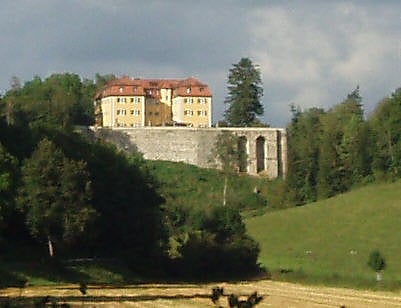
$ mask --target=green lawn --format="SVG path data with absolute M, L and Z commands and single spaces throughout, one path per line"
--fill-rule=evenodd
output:
M 399 288 L 401 284 L 401 180 L 395 183 L 370 185 L 336 197 L 304 206 L 275 212 L 269 212 L 262 216 L 250 218 L 246 220 L 248 231 L 261 245 L 260 262 L 273 274 L 273 278 L 314 283 L 331 284 L 356 287 L 376 287 L 374 273 L 367 265 L 369 255 L 372 250 L 379 249 L 386 259 L 387 264 L 382 285 L 387 288 Z

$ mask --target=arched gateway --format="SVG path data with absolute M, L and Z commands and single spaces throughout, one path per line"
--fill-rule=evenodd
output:
M 287 166 L 287 142 L 285 129 L 275 128 L 199 128 L 177 127 L 142 127 L 140 128 L 116 128 L 112 129 L 100 128 L 94 128 L 95 134 L 99 137 L 114 143 L 121 148 L 127 150 L 136 149 L 143 153 L 145 159 L 158 160 L 163 160 L 183 162 L 203 167 L 211 168 L 216 166 L 216 161 L 212 156 L 214 146 L 218 136 L 223 132 L 229 132 L 239 137 L 238 145 L 241 152 L 245 154 L 240 159 L 239 171 L 248 173 L 249 174 L 266 176 L 271 179 L 279 177 L 285 177 Z

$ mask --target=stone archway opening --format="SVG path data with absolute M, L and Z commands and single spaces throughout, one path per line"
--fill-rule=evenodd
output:
M 263 136 L 259 136 L 256 140 L 256 168 L 257 173 L 261 172 L 266 170 L 265 159 L 266 155 L 265 150 L 265 144 L 266 142 L 264 137 Z
M 247 138 L 244 136 L 240 136 L 238 139 L 238 156 L 239 161 L 238 162 L 239 172 L 247 172 L 248 170 L 248 166 L 247 159 L 248 161 L 247 148 Z

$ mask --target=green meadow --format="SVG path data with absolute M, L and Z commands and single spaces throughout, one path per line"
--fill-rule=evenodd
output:
M 393 183 L 381 184 L 374 184 L 328 199 L 303 206 L 274 212 L 268 212 L 262 216 L 249 218 L 246 221 L 249 234 L 261 244 L 260 262 L 271 274 L 273 279 L 318 284 L 344 286 L 348 287 L 398 289 L 401 285 L 401 180 Z M 367 265 L 369 255 L 375 249 L 379 250 L 385 258 L 387 266 L 383 273 L 383 281 L 378 285 L 375 280 L 375 273 Z

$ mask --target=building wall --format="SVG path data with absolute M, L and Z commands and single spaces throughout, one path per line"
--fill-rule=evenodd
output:
M 119 147 L 128 151 L 138 150 L 143 153 L 146 159 L 182 162 L 208 168 L 218 167 L 218 163 L 212 153 L 218 135 L 224 131 L 228 131 L 233 133 L 242 138 L 246 143 L 247 154 L 246 169 L 249 174 L 258 174 L 258 166 L 264 166 L 264 170 L 260 170 L 259 174 L 262 174 L 271 179 L 286 175 L 287 165 L 287 146 L 286 133 L 285 129 L 275 128 L 198 128 L 176 127 L 142 127 L 144 128 L 128 129 L 121 128 L 112 130 L 103 128 L 99 128 L 95 130 L 97 136 L 114 143 Z M 257 140 L 259 140 L 259 147 L 263 148 L 263 155 L 257 151 Z M 263 163 L 259 160 L 263 158 Z
M 102 125 L 105 127 L 135 127 L 144 126 L 143 122 L 144 108 L 144 96 L 111 96 L 101 99 L 101 109 L 103 118 L 102 121 Z
M 194 78 L 189 78 L 180 80 L 176 79 L 133 79 L 126 76 L 112 81 L 100 90 L 95 97 L 96 123 L 99 126 L 115 128 L 118 127 L 132 127 L 177 125 L 184 125 L 194 127 L 210 127 L 212 122 L 212 106 L 211 101 L 212 95 L 207 85 Z M 135 106 L 130 105 L 132 99 L 136 99 L 140 97 L 143 106 Z

